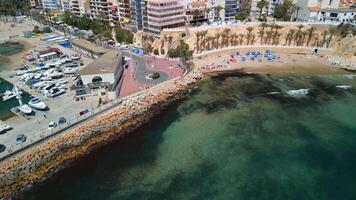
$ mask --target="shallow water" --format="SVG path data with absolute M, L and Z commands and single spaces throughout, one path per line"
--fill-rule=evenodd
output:
M 4 43 L 0 44 L 0 71 L 6 69 L 6 62 L 4 61 L 4 57 L 6 57 L 6 56 L 21 52 L 24 48 L 24 46 L 22 44 L 18 43 Z
M 0 120 L 4 120 L 13 116 L 14 115 L 10 110 L 10 109 L 19 105 L 18 100 L 15 98 L 11 98 L 13 99 L 4 102 L 3 100 L 2 102 L 2 97 L 0 97 Z M 13 86 L 12 84 L 0 78 L 0 93 L 4 93 L 7 90 L 12 90 Z M 24 92 L 23 91 L 22 97 L 22 101 L 23 103 L 27 103 L 30 99 L 30 95 L 28 93 Z
M 203 81 L 190 97 L 169 109 L 159 117 L 133 134 L 96 150 L 44 182 L 36 185 L 30 190 L 24 193 L 21 198 L 38 200 L 45 199 L 199 199 L 337 199 L 356 199 L 356 148 L 356 78 L 343 76 L 272 75 L 267 76 L 235 77 Z M 309 89 L 307 94 L 292 96 L 286 92 L 299 89 Z M 336 85 L 352 85 L 352 90 L 338 89 Z

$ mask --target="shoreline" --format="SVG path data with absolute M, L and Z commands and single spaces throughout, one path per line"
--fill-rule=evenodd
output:
M 30 50 L 32 48 L 37 46 L 30 41 L 25 39 L 20 39 L 16 38 L 18 39 L 8 40 L 4 41 L 4 43 L 8 42 L 9 43 L 17 43 L 22 45 L 23 47 L 23 49 L 19 52 L 4 56 L 5 61 L 4 62 L 4 68 L 0 70 L 2 71 L 5 70 L 12 70 L 20 65 L 24 64 L 23 53 Z
M 191 73 L 186 76 L 172 82 L 167 82 L 159 87 L 149 90 L 142 95 L 140 94 L 133 97 L 135 99 L 129 99 L 111 110 L 89 121 L 50 139 L 36 146 L 31 147 L 15 156 L 0 163 L 0 197 L 12 198 L 15 193 L 19 192 L 54 172 L 66 163 L 88 153 L 98 145 L 104 145 L 113 137 L 118 137 L 130 133 L 135 129 L 146 123 L 168 105 L 184 97 L 186 93 L 192 85 L 202 78 L 201 74 Z

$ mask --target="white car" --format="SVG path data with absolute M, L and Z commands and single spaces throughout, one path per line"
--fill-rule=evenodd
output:
M 57 123 L 53 121 L 51 121 L 48 126 L 48 130 L 53 130 L 56 126 L 57 128 Z
M 129 49 L 128 45 L 121 45 L 120 49 L 124 50 L 128 50 Z

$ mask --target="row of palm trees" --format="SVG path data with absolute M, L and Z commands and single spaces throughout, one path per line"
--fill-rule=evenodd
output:
M 242 33 L 236 33 L 232 32 L 230 28 L 226 28 L 221 32 L 216 33 L 213 35 L 209 34 L 208 30 L 197 32 L 195 34 L 196 38 L 195 47 L 195 52 L 199 53 L 203 51 L 222 48 L 231 46 L 244 45 L 256 45 L 256 41 L 261 45 L 273 45 L 296 46 L 306 46 L 325 47 L 329 47 L 332 40 L 336 32 L 336 28 L 331 28 L 322 32 L 317 31 L 315 27 L 311 27 L 307 28 L 303 25 L 297 25 L 295 29 L 290 29 L 286 32 L 281 31 L 284 27 L 280 25 L 273 23 L 274 24 L 261 23 L 258 28 L 254 27 L 247 27 L 246 32 Z

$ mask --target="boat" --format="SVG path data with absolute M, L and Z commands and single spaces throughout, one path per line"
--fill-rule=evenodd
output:
M 55 79 L 61 78 L 63 75 L 64 74 L 56 71 L 50 74 L 49 75 L 50 78 Z
M 69 58 L 72 60 L 80 60 L 81 58 L 81 57 L 77 55 L 73 55 Z
M 0 120 L 0 133 L 2 133 L 6 131 L 11 129 L 11 126 L 7 124 Z
M 73 68 L 65 68 L 63 72 L 65 73 L 63 74 L 76 74 L 76 72 L 77 70 Z
M 47 108 L 47 105 L 38 98 L 36 97 L 35 97 L 31 99 L 28 104 L 29 106 L 37 110 L 43 110 Z
M 6 90 L 4 94 L 3 92 L 2 100 L 5 101 L 9 100 L 17 96 L 17 95 L 21 95 L 22 93 L 22 92 L 15 83 L 13 87 L 14 88 L 10 91 L 11 90 Z
M 2 99 L 3 101 L 7 101 L 15 97 L 17 95 L 13 94 L 13 92 L 9 90 L 6 90 L 3 94 Z
M 23 113 L 27 115 L 31 114 L 32 112 L 32 110 L 30 106 L 26 104 L 24 104 L 22 105 L 17 107 L 17 109 L 21 111 Z
M 48 97 L 52 97 L 52 98 L 60 95 L 65 93 L 67 91 L 64 89 L 60 89 L 56 87 L 55 87 L 51 89 L 50 90 L 48 93 Z

